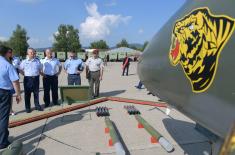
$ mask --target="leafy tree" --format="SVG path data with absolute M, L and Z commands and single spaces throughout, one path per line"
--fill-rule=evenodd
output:
M 109 47 L 106 42 L 107 41 L 101 40 L 97 41 L 95 41 L 90 44 L 90 48 L 97 49 L 108 49 Z
M 77 51 L 77 52 L 81 50 L 81 46 L 79 38 L 79 30 L 74 28 L 72 25 L 65 25 L 61 24 L 58 28 L 58 32 L 52 36 L 54 36 L 55 43 L 54 41 L 53 45 L 53 49 L 56 51 L 66 51 L 64 52 L 73 51 L 71 50 Z
M 9 46 L 8 42 L 6 41 L 1 41 L 0 39 L 0 45 Z
M 146 47 L 149 43 L 148 41 L 145 41 L 141 51 L 144 51 Z
M 136 50 L 140 50 L 135 46 L 133 45 L 128 48 L 130 48 Z
M 136 44 L 130 44 L 129 48 L 136 50 L 141 51 L 143 50 L 143 46 L 140 46 Z
M 25 56 L 26 54 L 27 49 L 29 46 L 27 42 L 29 39 L 29 37 L 27 35 L 27 31 L 19 25 L 17 25 L 16 28 L 17 29 L 13 31 L 12 35 L 7 43 L 9 47 L 10 46 L 13 49 L 14 53 L 19 56 Z
M 126 39 L 122 39 L 121 42 L 116 45 L 116 47 L 129 47 L 129 44 Z

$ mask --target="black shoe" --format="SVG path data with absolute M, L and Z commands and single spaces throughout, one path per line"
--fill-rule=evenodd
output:
M 42 111 L 44 110 L 40 107 L 34 109 L 38 111 Z
M 45 108 L 48 108 L 49 106 L 49 104 L 45 104 Z
M 53 102 L 53 105 L 57 106 L 61 105 L 57 102 Z
M 7 148 L 11 143 L 8 141 L 6 144 L 0 145 L 0 150 L 3 149 Z
M 26 113 L 31 113 L 31 109 L 26 109 Z

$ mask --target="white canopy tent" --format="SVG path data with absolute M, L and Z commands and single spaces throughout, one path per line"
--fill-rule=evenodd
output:
M 107 51 L 107 53 L 126 53 L 130 56 L 139 55 L 141 54 L 141 51 L 135 50 L 130 48 L 124 47 L 119 47 L 121 48 L 117 48 Z
M 111 60 L 115 60 L 117 57 L 118 55 L 118 60 L 124 59 L 126 55 L 126 54 L 130 57 L 137 57 L 142 54 L 141 53 L 140 51 L 125 47 L 119 47 L 121 48 L 117 48 L 107 51 L 107 53 L 108 53 Z

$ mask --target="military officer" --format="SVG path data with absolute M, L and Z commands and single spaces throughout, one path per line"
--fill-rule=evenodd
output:
M 25 108 L 27 113 L 30 113 L 31 111 L 31 106 L 30 102 L 31 94 L 32 92 L 34 95 L 34 99 L 35 109 L 39 111 L 43 111 L 39 103 L 39 77 L 41 73 L 42 67 L 41 63 L 40 62 L 35 56 L 35 50 L 32 48 L 28 48 L 27 53 L 27 57 L 25 60 L 24 59 L 20 65 L 20 71 L 24 76 L 24 81 L 25 99 Z
M 64 64 L 64 68 L 68 75 L 68 85 L 81 85 L 81 77 L 80 75 L 84 69 L 84 65 L 83 61 L 79 58 L 76 57 L 76 55 L 75 51 L 72 51 L 68 54 L 70 55 L 68 59 L 66 60 Z
M 9 59 L 11 54 L 7 47 L 3 46 L 0 46 L 0 65 L 1 63 L 0 72 L 0 120 L 0 149 L 3 149 L 7 147 L 10 143 L 8 140 L 9 132 L 8 130 L 9 116 L 11 104 L 12 95 L 11 90 L 14 88 L 16 92 L 16 99 L 17 103 L 19 103 L 21 99 L 20 90 L 19 77 L 15 69 L 12 64 L 9 63 Z
M 99 96 L 100 81 L 102 80 L 103 76 L 103 69 L 104 67 L 103 62 L 101 58 L 99 58 L 99 52 L 97 49 L 93 51 L 93 57 L 88 58 L 88 60 L 86 62 L 86 74 L 88 81 L 89 79 L 90 89 L 90 94 L 92 98 L 95 98 Z M 95 92 L 94 89 L 94 85 L 95 87 Z
M 51 49 L 46 49 L 45 53 L 46 55 L 47 56 L 43 59 L 41 61 L 43 68 L 42 67 L 43 78 L 44 96 L 45 107 L 48 107 L 50 104 L 50 89 L 52 92 L 52 101 L 54 105 L 58 105 L 58 77 L 61 72 L 62 67 L 60 61 L 52 56 L 52 52 Z

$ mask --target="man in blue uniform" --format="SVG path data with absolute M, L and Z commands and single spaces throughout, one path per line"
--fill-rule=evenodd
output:
M 64 68 L 68 75 L 68 85 L 81 85 L 81 79 L 80 75 L 84 69 L 84 64 L 82 60 L 76 57 L 76 55 L 75 51 L 71 51 L 73 52 L 70 52 L 70 56 L 69 59 L 66 60 L 64 64 Z
M 60 61 L 52 56 L 52 52 L 51 49 L 46 49 L 45 53 L 46 55 L 45 59 L 42 59 L 41 61 L 43 68 L 42 73 L 43 71 L 43 81 L 44 93 L 44 97 L 45 107 L 48 107 L 50 104 L 50 89 L 52 92 L 52 100 L 54 105 L 58 105 L 58 75 L 60 74 L 62 67 Z
M 33 48 L 29 48 L 27 51 L 27 57 L 25 60 L 24 59 L 20 65 L 20 71 L 24 76 L 24 81 L 25 99 L 25 104 L 26 112 L 29 113 L 31 112 L 31 106 L 30 101 L 32 91 L 34 95 L 34 99 L 35 109 L 39 111 L 43 111 L 39 103 L 39 75 L 41 74 L 42 66 L 40 62 L 36 57 L 35 59 L 35 51 Z
M 14 56 L 13 51 L 13 49 L 9 48 L 8 51 L 7 57 L 10 61 L 10 62 L 14 67 L 18 74 L 19 74 L 20 59 L 18 57 Z M 14 116 L 16 114 L 13 110 L 12 106 L 13 100 L 11 102 L 11 106 L 10 115 Z M 13 89 L 11 91 L 13 96 L 15 94 L 15 90 Z
M 20 90 L 19 77 L 16 71 L 13 66 L 8 62 L 10 61 L 9 58 L 10 53 L 8 53 L 8 48 L 4 46 L 0 46 L 0 65 L 1 63 L 0 72 L 0 120 L 0 149 L 3 149 L 7 147 L 10 143 L 8 140 L 9 132 L 8 130 L 9 116 L 11 104 L 11 100 L 12 96 L 11 90 L 14 88 L 16 92 L 16 99 L 17 103 L 19 103 L 21 99 Z

